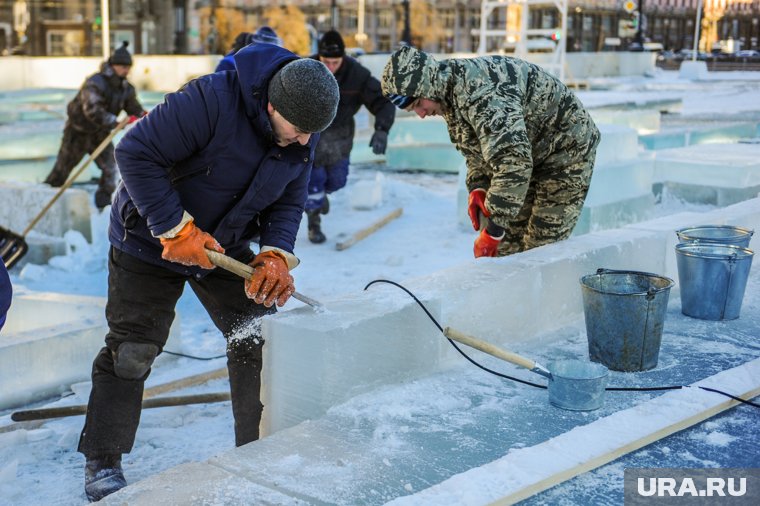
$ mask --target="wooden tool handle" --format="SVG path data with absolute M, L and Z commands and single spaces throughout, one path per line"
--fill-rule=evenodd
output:
M 537 365 L 535 361 L 529 359 L 508 351 L 504 350 L 493 345 L 449 327 L 445 327 L 443 332 L 446 337 L 476 349 L 493 356 L 530 370 L 534 370 Z
M 216 251 L 206 249 L 209 260 L 215 265 L 229 271 L 245 279 L 250 279 L 254 271 L 252 267 L 248 265 Z M 324 307 L 321 303 L 296 291 L 292 295 L 292 297 L 314 308 L 321 309 Z
M 68 189 L 90 163 L 99 156 L 102 152 L 111 142 L 115 135 L 125 127 L 129 121 L 129 115 L 119 122 L 113 130 L 109 134 L 95 149 L 80 167 L 70 174 L 68 178 L 44 208 L 33 219 L 21 235 L 25 237 L 60 197 L 66 189 Z

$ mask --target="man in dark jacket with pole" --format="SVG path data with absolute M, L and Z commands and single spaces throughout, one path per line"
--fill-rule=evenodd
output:
M 92 153 L 117 125 L 117 116 L 123 110 L 130 115 L 130 122 L 134 122 L 146 113 L 137 99 L 135 88 L 126 80 L 132 65 L 132 58 L 127 48 L 129 43 L 124 41 L 121 47 L 115 50 L 109 59 L 101 65 L 100 71 L 88 77 L 73 100 L 67 106 L 68 116 L 64 130 L 61 146 L 54 166 L 44 182 L 54 187 L 60 187 L 66 182 L 71 172 L 85 154 Z M 102 172 L 95 195 L 95 203 L 99 210 L 110 204 L 112 195 L 118 182 L 118 173 L 114 157 L 114 147 L 111 142 L 94 160 Z
M 321 229 L 321 214 L 327 214 L 329 207 L 327 195 L 346 186 L 355 127 L 354 117 L 363 104 L 375 116 L 374 131 L 370 144 L 375 154 L 383 154 L 386 150 L 388 133 L 395 119 L 395 108 L 382 94 L 379 81 L 371 75 L 370 71 L 345 53 L 345 44 L 340 34 L 333 29 L 323 35 L 318 44 L 318 54 L 311 57 L 322 61 L 334 75 L 340 87 L 340 101 L 334 121 L 321 136 L 317 149 L 314 166 L 309 183 L 309 197 L 306 204 L 309 238 L 312 243 L 323 243 L 326 239 Z
M 140 415 L 144 384 L 153 362 L 167 341 L 175 305 L 188 283 L 227 341 L 227 353 L 236 446 L 259 438 L 262 345 L 261 318 L 285 303 L 295 289 L 289 270 L 299 264 L 293 250 L 307 195 L 308 179 L 319 134 L 333 121 L 339 98 L 338 84 L 325 65 L 270 44 L 253 44 L 235 54 L 236 71 L 211 74 L 194 80 L 170 95 L 123 137 L 115 152 L 123 178 L 111 209 L 108 300 L 106 309 L 109 331 L 93 365 L 91 395 L 78 450 L 86 456 L 85 489 L 89 499 L 95 501 L 125 486 L 120 457 L 132 449 Z M 214 267 L 206 255 L 207 248 L 221 252 L 253 267 L 253 277 L 245 282 L 236 275 Z M 260 252 L 255 255 L 249 246 L 258 237 Z

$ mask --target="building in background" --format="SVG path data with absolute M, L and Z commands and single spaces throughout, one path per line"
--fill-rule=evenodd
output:
M 313 51 L 313 40 L 333 26 L 343 34 L 347 44 L 365 52 L 389 52 L 402 42 L 406 12 L 410 16 L 411 43 L 429 52 L 477 52 L 481 22 L 481 0 L 284 0 L 278 3 L 266 0 L 109 0 L 111 46 L 126 39 L 137 54 L 223 54 L 237 33 L 272 23 L 272 16 L 280 18 L 279 34 L 287 27 L 284 37 L 287 47 L 289 32 L 298 52 L 304 55 Z M 673 50 L 693 47 L 698 0 L 569 0 L 566 33 L 556 33 L 555 38 L 565 39 L 567 51 L 605 51 L 628 50 L 639 28 L 644 41 Z M 35 56 L 80 56 L 101 54 L 101 0 L 0 0 L 0 54 L 23 54 Z M 760 0 L 704 0 L 699 47 L 705 52 L 721 47 L 728 52 L 743 49 L 760 49 Z M 556 27 L 556 9 L 552 1 L 530 0 L 532 5 L 528 22 L 530 28 Z M 507 9 L 496 9 L 487 17 L 487 29 L 504 29 L 510 15 Z M 509 42 L 490 39 L 486 52 L 509 50 Z M 645 15 L 638 16 L 639 5 Z

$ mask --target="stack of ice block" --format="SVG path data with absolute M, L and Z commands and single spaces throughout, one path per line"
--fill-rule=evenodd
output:
M 459 153 L 451 142 L 445 121 L 440 117 L 433 117 L 422 119 L 415 117 L 403 117 L 396 120 L 389 136 L 389 146 L 386 158 L 389 168 L 409 170 L 418 170 L 434 172 L 457 173 L 464 160 L 463 156 Z
M 49 209 L 28 234 L 26 240 L 29 246 L 29 252 L 23 257 L 22 262 L 45 263 L 53 256 L 65 254 L 65 243 L 63 236 L 69 230 L 80 232 L 87 241 L 92 241 L 90 196 L 85 190 L 68 188 Z M 0 225 L 18 234 L 22 234 L 32 221 L 54 197 L 58 190 L 47 185 L 23 183 L 0 182 L 0 200 L 3 204 L 0 208 Z
M 657 151 L 655 167 L 655 181 L 672 194 L 684 201 L 724 206 L 756 197 L 760 191 L 760 144 L 738 143 L 736 144 L 704 144 Z

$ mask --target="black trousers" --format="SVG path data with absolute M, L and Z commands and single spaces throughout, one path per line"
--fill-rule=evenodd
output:
M 227 359 L 237 447 L 259 438 L 259 426 L 263 406 L 260 401 L 262 354 L 261 317 L 275 312 L 275 306 L 267 308 L 245 297 L 243 278 L 218 268 L 202 279 L 186 276 L 140 260 L 112 247 L 109 254 L 108 299 L 106 309 L 109 331 L 105 338 L 105 344 L 94 360 L 92 372 L 92 388 L 84 427 L 77 450 L 90 458 L 98 455 L 128 453 L 132 449 L 140 418 L 144 383 L 150 373 L 150 369 L 139 379 L 126 379 L 119 377 L 114 368 L 114 356 L 119 346 L 126 342 L 152 344 L 163 350 L 175 313 L 175 306 L 187 282 L 190 286 L 216 326 L 227 340 Z
M 97 147 L 109 134 L 108 130 L 96 132 L 91 134 L 78 131 L 67 125 L 64 130 L 62 142 L 53 168 L 44 182 L 54 187 L 60 187 L 66 182 L 70 174 L 85 155 L 93 153 Z M 94 161 L 101 171 L 101 175 L 96 193 L 96 204 L 101 208 L 111 203 L 111 196 L 115 190 L 118 183 L 118 171 L 114 156 L 114 145 L 110 142 Z

